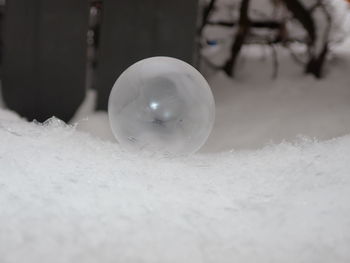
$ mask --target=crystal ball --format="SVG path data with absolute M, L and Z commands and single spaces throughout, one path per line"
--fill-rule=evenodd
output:
M 152 57 L 140 61 L 132 65 L 123 72 L 115 83 L 109 97 L 108 114 L 112 131 L 121 146 L 130 151 L 137 152 L 142 151 L 174 155 L 185 155 L 197 152 L 206 141 L 212 129 L 215 115 L 215 103 L 210 87 L 202 75 L 192 66 L 178 59 L 167 57 Z

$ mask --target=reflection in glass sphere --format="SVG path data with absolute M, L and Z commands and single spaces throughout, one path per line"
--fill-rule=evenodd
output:
M 179 155 L 194 153 L 205 143 L 211 131 L 214 122 L 215 110 L 214 100 L 209 85 L 199 72 L 188 64 L 180 60 L 168 57 L 152 57 L 135 63 L 122 73 L 114 85 L 109 98 L 108 113 L 112 131 L 122 147 L 132 151 L 139 151 L 144 150 L 149 152 Z

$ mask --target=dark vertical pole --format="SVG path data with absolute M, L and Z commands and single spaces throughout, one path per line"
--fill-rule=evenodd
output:
M 4 36 L 3 88 L 4 99 L 9 108 L 15 110 L 29 119 L 36 119 L 42 121 L 54 115 L 67 121 L 71 118 L 84 97 L 85 91 L 86 45 L 86 36 L 88 21 L 88 2 L 84 0 L 7 0 L 6 5 Z
M 191 63 L 194 55 L 196 25 L 197 5 L 197 0 L 129 0 L 127 1 L 103 1 L 103 7 L 101 37 L 99 59 L 97 70 L 98 109 L 107 109 L 108 98 L 110 90 L 118 77 L 128 66 L 141 59 L 152 56 L 172 56 L 186 61 Z

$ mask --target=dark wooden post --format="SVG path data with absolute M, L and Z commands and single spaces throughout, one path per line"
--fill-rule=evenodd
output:
M 66 121 L 70 119 L 83 99 L 85 94 L 86 42 L 86 35 L 88 23 L 88 0 L 8 0 L 6 2 L 4 32 L 3 83 L 3 93 L 5 101 L 9 108 L 16 111 L 30 120 L 35 119 L 42 121 L 54 115 Z
M 172 56 L 186 61 L 191 63 L 194 55 L 196 25 L 197 5 L 197 0 L 144 0 L 110 1 L 103 1 L 102 22 L 100 49 L 97 71 L 97 78 L 96 82 L 98 93 L 97 109 L 106 109 L 110 91 L 115 81 L 118 77 L 128 66 L 141 59 L 152 56 Z

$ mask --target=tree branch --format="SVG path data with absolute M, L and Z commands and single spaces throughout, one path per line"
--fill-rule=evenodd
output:
M 242 0 L 240 8 L 240 10 L 239 27 L 235 36 L 235 39 L 231 49 L 231 56 L 227 61 L 224 67 L 224 71 L 230 76 L 233 76 L 236 62 L 236 60 L 240 52 L 242 45 L 243 45 L 250 28 L 250 23 L 248 15 L 250 0 Z
M 283 0 L 287 8 L 293 15 L 302 25 L 307 32 L 309 37 L 309 44 L 312 46 L 316 38 L 315 27 L 314 22 L 308 10 L 303 6 L 299 0 Z

